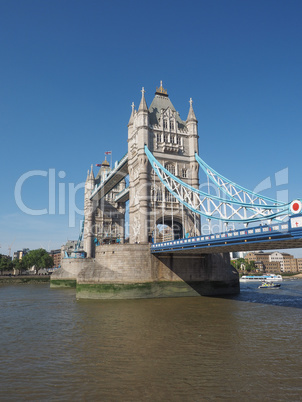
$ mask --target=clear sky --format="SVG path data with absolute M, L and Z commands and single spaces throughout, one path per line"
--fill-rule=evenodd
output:
M 9 246 L 13 250 L 42 247 L 48 250 L 58 248 L 69 239 L 78 238 L 81 214 L 75 212 L 74 200 L 79 211 L 83 208 L 83 184 L 90 166 L 103 161 L 105 151 L 113 151 L 113 160 L 119 160 L 127 151 L 127 127 L 133 101 L 138 108 L 143 85 L 148 106 L 161 79 L 171 100 L 183 120 L 187 118 L 190 96 L 199 123 L 200 155 L 209 165 L 225 176 L 250 189 L 263 188 L 264 194 L 275 198 L 288 195 L 289 200 L 302 197 L 301 172 L 302 128 L 302 2 L 298 0 L 200 0 L 186 1 L 62 0 L 0 0 L 0 129 L 1 143 L 0 253 L 7 254 Z M 24 207 L 36 211 L 37 215 L 24 211 Z M 296 250 L 295 255 L 302 256 L 302 250 Z

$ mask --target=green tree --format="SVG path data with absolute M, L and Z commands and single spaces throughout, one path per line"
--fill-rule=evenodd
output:
M 52 268 L 54 263 L 52 257 L 48 254 L 46 250 L 45 250 L 41 248 L 40 249 L 32 250 L 27 253 L 24 257 L 23 259 L 24 265 L 27 269 L 34 267 L 35 271 L 36 275 L 38 271 L 38 270 L 42 268 Z
M 242 258 L 237 258 L 239 259 L 233 260 L 232 259 L 231 264 L 238 270 L 245 269 L 245 267 L 247 262 L 246 260 Z
M 249 261 L 243 258 L 239 258 L 235 260 L 233 260 L 231 261 L 232 265 L 238 270 L 243 270 L 248 272 L 255 271 L 256 271 L 257 267 L 256 266 L 255 261 Z
M 23 259 L 19 260 L 20 259 L 16 259 L 14 260 L 13 261 L 13 265 L 16 270 L 19 270 L 20 275 L 21 274 L 26 270 L 28 269 L 25 264 Z
M 255 264 L 255 260 L 254 262 L 253 260 L 249 262 L 246 269 L 247 269 L 248 272 L 253 271 L 255 271 L 257 268 Z
M 11 260 L 7 256 L 1 255 L 0 256 L 0 268 L 2 275 L 3 273 L 3 271 L 11 271 L 13 268 L 13 264 Z

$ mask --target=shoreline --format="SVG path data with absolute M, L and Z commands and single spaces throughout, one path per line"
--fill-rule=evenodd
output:
M 4 284 L 21 283 L 36 283 L 34 282 L 45 283 L 50 282 L 50 275 L 19 275 L 15 276 L 0 276 L 0 284 Z

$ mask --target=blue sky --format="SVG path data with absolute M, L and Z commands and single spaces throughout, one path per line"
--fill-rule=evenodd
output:
M 199 121 L 200 155 L 207 163 L 225 176 L 252 190 L 269 177 L 272 185 L 262 193 L 275 198 L 278 191 L 288 193 L 289 200 L 302 197 L 301 175 L 302 125 L 302 74 L 301 29 L 302 4 L 300 0 L 246 0 L 146 1 L 12 0 L 0 0 L 0 46 L 1 52 L 0 75 L 0 120 L 1 148 L 0 253 L 7 254 L 9 245 L 14 250 L 27 247 L 53 249 L 78 236 L 81 214 L 73 214 L 68 204 L 75 189 L 79 187 L 74 198 L 78 209 L 83 208 L 83 192 L 80 187 L 86 178 L 88 168 L 103 160 L 105 151 L 113 150 L 113 160 L 119 159 L 127 152 L 127 126 L 133 101 L 137 108 L 141 97 L 140 87 L 145 86 L 147 105 L 151 102 L 161 79 L 176 109 L 185 121 L 189 108 L 189 98 L 193 98 L 194 111 Z M 28 176 L 22 187 L 22 203 L 33 210 L 47 210 L 46 214 L 34 216 L 23 212 L 16 203 L 15 186 Z M 49 200 L 49 177 L 56 191 L 56 197 Z M 277 179 L 288 168 L 288 184 Z M 74 215 L 75 227 L 69 227 Z M 302 256 L 301 249 L 294 254 Z

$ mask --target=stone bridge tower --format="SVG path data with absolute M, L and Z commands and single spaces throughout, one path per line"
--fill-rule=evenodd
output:
M 195 188 L 199 188 L 198 167 L 194 154 L 198 152 L 198 126 L 191 99 L 186 121 L 182 120 L 170 100 L 167 92 L 161 83 L 149 108 L 146 103 L 144 88 L 138 110 L 133 107 L 128 126 L 128 157 L 122 158 L 112 172 L 107 161 L 103 161 L 100 171 L 94 177 L 93 168 L 88 172 L 85 189 L 84 249 L 88 258 L 63 258 L 61 268 L 52 274 L 51 286 L 76 286 L 77 298 L 125 299 L 159 297 L 177 297 L 205 295 L 235 294 L 239 292 L 239 279 L 237 271 L 231 267 L 228 253 L 212 254 L 192 253 L 185 251 L 176 257 L 173 253 L 151 254 L 149 242 L 153 236 L 155 242 L 192 235 L 199 235 L 200 225 L 199 219 L 189 210 L 183 207 L 165 188 L 154 172 L 145 153 L 145 144 L 160 163 L 175 176 Z M 129 244 L 124 240 L 125 204 L 127 196 L 129 200 Z M 129 172 L 129 185 L 126 189 L 125 177 Z
M 119 183 L 104 197 L 98 200 L 91 200 L 90 197 L 94 188 L 104 182 L 111 170 L 109 163 L 106 159 L 99 166 L 101 167 L 95 178 L 93 171 L 93 166 L 91 166 L 91 172 L 88 171 L 87 178 L 85 184 L 84 207 L 85 218 L 84 223 L 84 230 L 83 247 L 88 257 L 95 257 L 95 249 L 97 245 L 105 244 L 124 243 L 125 237 L 125 202 L 116 202 L 115 199 L 116 195 L 125 189 L 126 183 L 124 179 Z
M 137 111 L 132 103 L 132 111 L 128 125 L 128 157 L 129 179 L 129 223 L 130 243 L 147 243 L 153 238 L 157 241 L 179 238 L 189 235 L 198 235 L 200 231 L 200 222 L 197 216 L 183 208 L 179 203 L 164 187 L 153 171 L 144 150 L 145 144 L 160 163 L 174 175 L 195 188 L 199 188 L 198 165 L 195 159 L 195 153 L 198 153 L 198 123 L 193 108 L 191 98 L 187 120 L 183 121 L 171 102 L 167 92 L 160 82 L 160 87 L 156 89 L 155 96 L 149 108 L 146 103 L 144 87 L 142 91 L 142 97 Z

